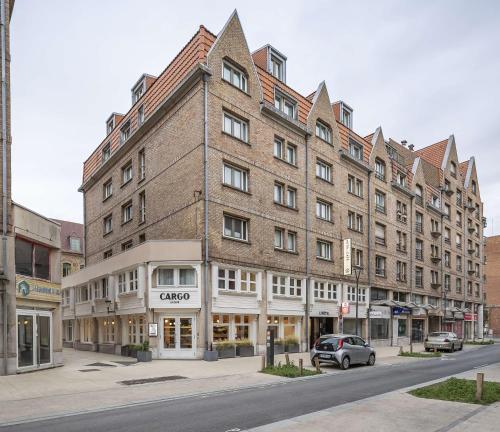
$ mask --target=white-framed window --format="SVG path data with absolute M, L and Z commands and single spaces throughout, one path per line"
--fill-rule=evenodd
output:
M 353 248 L 352 249 L 352 257 L 354 266 L 362 268 L 363 266 L 363 252 L 361 249 Z
M 417 204 L 422 206 L 423 204 L 424 199 L 423 196 L 423 189 L 421 185 L 417 184 L 416 183 L 415 190 L 415 199 Z
M 247 241 L 248 239 L 248 221 L 244 219 L 228 215 L 224 215 L 224 222 L 223 233 L 224 237 Z
M 316 176 L 326 181 L 331 182 L 331 165 L 328 164 L 320 160 L 316 160 Z
M 131 344 L 141 344 L 145 341 L 146 327 L 146 322 L 145 317 L 141 316 L 129 316 L 128 323 L 128 342 Z
M 76 252 L 81 252 L 81 239 L 78 237 L 70 236 L 69 239 L 70 246 L 70 250 Z
M 122 169 L 122 184 L 125 184 L 131 180 L 132 180 L 133 175 L 132 162 L 128 162 Z
M 284 204 L 284 195 L 285 187 L 282 183 L 275 182 L 274 187 L 274 202 L 281 204 Z
M 297 192 L 296 189 L 289 186 L 287 187 L 283 184 L 275 181 L 274 188 L 274 202 L 292 208 L 296 208 L 296 196 Z
M 142 223 L 146 221 L 146 198 L 145 191 L 142 191 L 139 195 L 139 222 Z
M 284 236 L 285 230 L 282 228 L 275 227 L 274 243 L 274 247 L 277 249 L 283 249 L 284 245 Z
M 296 189 L 289 187 L 287 187 L 287 200 L 286 205 L 291 208 L 296 208 L 296 196 L 297 192 Z
M 224 60 L 222 68 L 222 77 L 223 79 L 239 89 L 247 93 L 247 78 L 244 72 Z
M 352 211 L 348 211 L 348 228 L 355 231 L 360 232 L 364 231 L 363 230 L 363 216 Z
M 122 223 L 126 223 L 132 220 L 133 216 L 133 211 L 132 202 L 130 201 L 122 206 Z
M 248 192 L 248 171 L 244 169 L 238 168 L 234 166 L 224 162 L 223 171 L 223 183 L 230 186 L 243 191 Z
M 274 101 L 275 108 L 282 112 L 289 117 L 295 119 L 297 115 L 297 103 L 290 98 L 275 90 L 275 103 Z
M 125 293 L 127 289 L 126 278 L 126 273 L 122 273 L 118 274 L 118 289 L 119 293 Z
M 288 283 L 289 281 L 289 295 L 292 296 L 301 297 L 302 295 L 302 279 L 301 279 L 290 277 Z
M 111 154 L 111 146 L 109 142 L 103 147 L 102 152 L 102 163 L 104 163 L 110 158 Z
M 424 268 L 416 266 L 418 267 L 415 267 L 415 286 L 421 288 L 423 287 L 423 269 Z
M 407 204 L 398 200 L 397 199 L 396 212 L 396 217 L 397 221 L 404 223 L 408 222 L 407 221 Z
M 144 110 L 144 106 L 142 105 L 138 108 L 137 115 L 137 122 L 138 126 L 141 126 L 144 122 L 145 117 Z
M 287 233 L 287 248 L 289 252 L 296 252 L 297 236 L 297 235 L 295 232 L 289 231 Z
M 386 167 L 385 162 L 380 159 L 377 158 L 375 161 L 375 176 L 379 179 L 383 181 L 385 181 L 386 177 Z
M 126 142 L 129 138 L 131 134 L 131 124 L 129 119 L 121 128 L 120 131 L 120 141 L 122 144 Z
M 104 234 L 108 234 L 108 233 L 112 232 L 113 228 L 112 223 L 112 215 L 107 215 L 103 220 L 103 224 Z
M 352 140 L 350 140 L 349 145 L 349 154 L 355 159 L 362 161 L 363 159 L 363 146 L 360 144 Z
M 223 131 L 228 134 L 232 136 L 245 142 L 248 142 L 248 123 L 245 121 L 237 118 L 225 112 L 223 114 Z
M 359 197 L 363 197 L 363 181 L 351 175 L 348 175 L 348 192 L 355 195 Z
M 377 255 L 375 258 L 375 267 L 376 265 L 375 274 L 377 276 L 385 277 L 386 275 L 386 258 L 382 256 Z
M 134 104 L 142 97 L 145 92 L 145 82 L 144 77 L 132 90 L 132 104 Z
M 321 240 L 317 240 L 316 249 L 316 254 L 317 258 L 329 260 L 333 259 L 332 258 L 332 243 L 327 241 Z
M 432 195 L 431 199 L 431 203 L 433 207 L 438 208 L 440 208 L 440 201 L 438 196 L 436 195 Z
M 129 291 L 137 291 L 138 287 L 138 271 L 139 270 L 135 269 L 131 271 L 129 271 Z
M 386 197 L 385 193 L 382 192 L 376 189 L 375 194 L 375 207 L 377 211 L 384 213 L 386 212 L 386 204 L 385 206 Z
M 114 113 L 108 120 L 106 124 L 106 130 L 108 135 L 112 132 L 115 126 L 115 122 Z
M 356 300 L 356 287 L 354 286 L 347 286 L 347 300 L 353 302 L 357 301 Z M 365 302 L 366 300 L 366 289 L 364 288 L 358 288 L 358 301 L 361 302 Z
M 396 280 L 399 281 L 406 282 L 407 280 L 407 262 L 397 261 L 396 266 Z
M 407 178 L 405 174 L 399 171 L 398 171 L 396 176 L 396 180 L 399 185 L 405 187 L 406 187 L 407 182 Z
M 70 303 L 70 290 L 68 289 L 63 289 L 62 292 L 62 305 L 65 306 L 69 305 Z
M 286 295 L 286 279 L 288 279 L 284 276 L 280 276 L 274 275 L 272 277 L 272 293 L 278 295 Z
M 245 271 L 242 270 L 240 279 L 241 281 L 240 290 L 243 292 L 256 292 L 257 286 L 257 272 Z
M 90 318 L 83 318 L 85 319 L 81 319 L 81 338 L 82 342 L 87 343 L 93 342 L 92 341 L 92 323 L 91 325 L 92 319 Z
M 157 269 L 157 285 L 170 287 L 171 286 L 196 286 L 196 270 L 192 268 L 164 268 L 162 267 Z
M 331 282 L 315 281 L 314 284 L 314 296 L 316 299 L 333 300 L 337 300 L 337 285 Z
M 280 159 L 284 159 L 284 149 L 285 145 L 283 140 L 281 138 L 275 137 L 274 140 L 273 152 L 274 156 Z
M 103 185 L 103 198 L 104 200 L 112 196 L 113 191 L 112 180 L 113 179 L 108 179 Z
M 328 221 L 331 221 L 331 214 L 332 204 L 318 199 L 316 205 L 316 216 L 321 219 Z
M 316 123 L 316 136 L 330 144 L 332 144 L 332 133 L 330 128 L 326 125 L 318 120 Z
M 138 153 L 139 176 L 139 180 L 143 180 L 145 178 L 146 174 L 146 165 L 145 150 L 143 147 Z
M 297 161 L 297 147 L 289 143 L 287 144 L 286 153 L 286 161 L 291 164 L 294 165 L 296 165 Z
M 341 121 L 347 128 L 352 129 L 352 110 L 346 106 L 342 103 L 341 117 Z
M 276 56 L 275 55 L 271 55 L 270 65 L 271 67 L 271 74 L 278 79 L 282 81 L 285 81 L 284 66 L 284 61 L 280 59 Z
M 218 289 L 223 290 L 236 291 L 236 270 L 230 269 L 223 269 L 219 268 L 218 273 Z

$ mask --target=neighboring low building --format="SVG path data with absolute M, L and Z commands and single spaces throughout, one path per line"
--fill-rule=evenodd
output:
M 13 202 L 12 209 L 14 221 L 15 249 L 16 316 L 17 324 L 17 332 L 11 332 L 11 336 L 17 338 L 17 372 L 28 371 L 62 364 L 62 345 L 60 304 L 61 300 L 60 247 L 60 225 L 54 221 Z
M 486 263 L 485 268 L 485 276 L 486 280 L 485 287 L 485 305 L 487 312 L 487 323 L 488 329 L 495 338 L 500 337 L 500 235 L 499 235 L 486 238 L 485 247 L 485 259 Z
M 85 263 L 83 251 L 84 249 L 84 228 L 83 224 L 55 219 L 52 219 L 61 226 L 61 274 L 63 278 L 83 268 Z

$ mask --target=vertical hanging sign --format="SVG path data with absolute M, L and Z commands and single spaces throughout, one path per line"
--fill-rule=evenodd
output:
M 344 268 L 344 275 L 350 276 L 352 273 L 352 255 L 351 257 L 352 250 L 351 239 L 344 239 L 343 242 L 343 246 Z

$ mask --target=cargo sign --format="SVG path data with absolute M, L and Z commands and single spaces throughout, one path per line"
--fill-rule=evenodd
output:
M 199 288 L 195 287 L 188 288 L 176 288 L 168 289 L 152 288 L 149 303 L 151 308 L 201 308 L 201 297 Z
M 56 302 L 61 302 L 61 289 L 60 284 L 50 282 L 31 278 L 20 275 L 16 275 L 16 297 L 29 299 Z

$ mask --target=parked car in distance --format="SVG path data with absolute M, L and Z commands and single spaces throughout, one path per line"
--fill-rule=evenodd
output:
M 433 332 L 428 335 L 425 339 L 424 344 L 425 351 L 438 350 L 446 350 L 450 352 L 454 352 L 456 350 L 463 350 L 463 340 L 459 338 L 455 333 L 451 332 Z
M 310 353 L 311 362 L 314 365 L 317 358 L 320 363 L 325 363 L 339 366 L 343 369 L 348 369 L 350 365 L 359 364 L 366 364 L 372 366 L 375 364 L 376 356 L 375 350 L 370 346 L 360 337 L 355 335 L 337 334 L 321 335 L 316 341 Z

